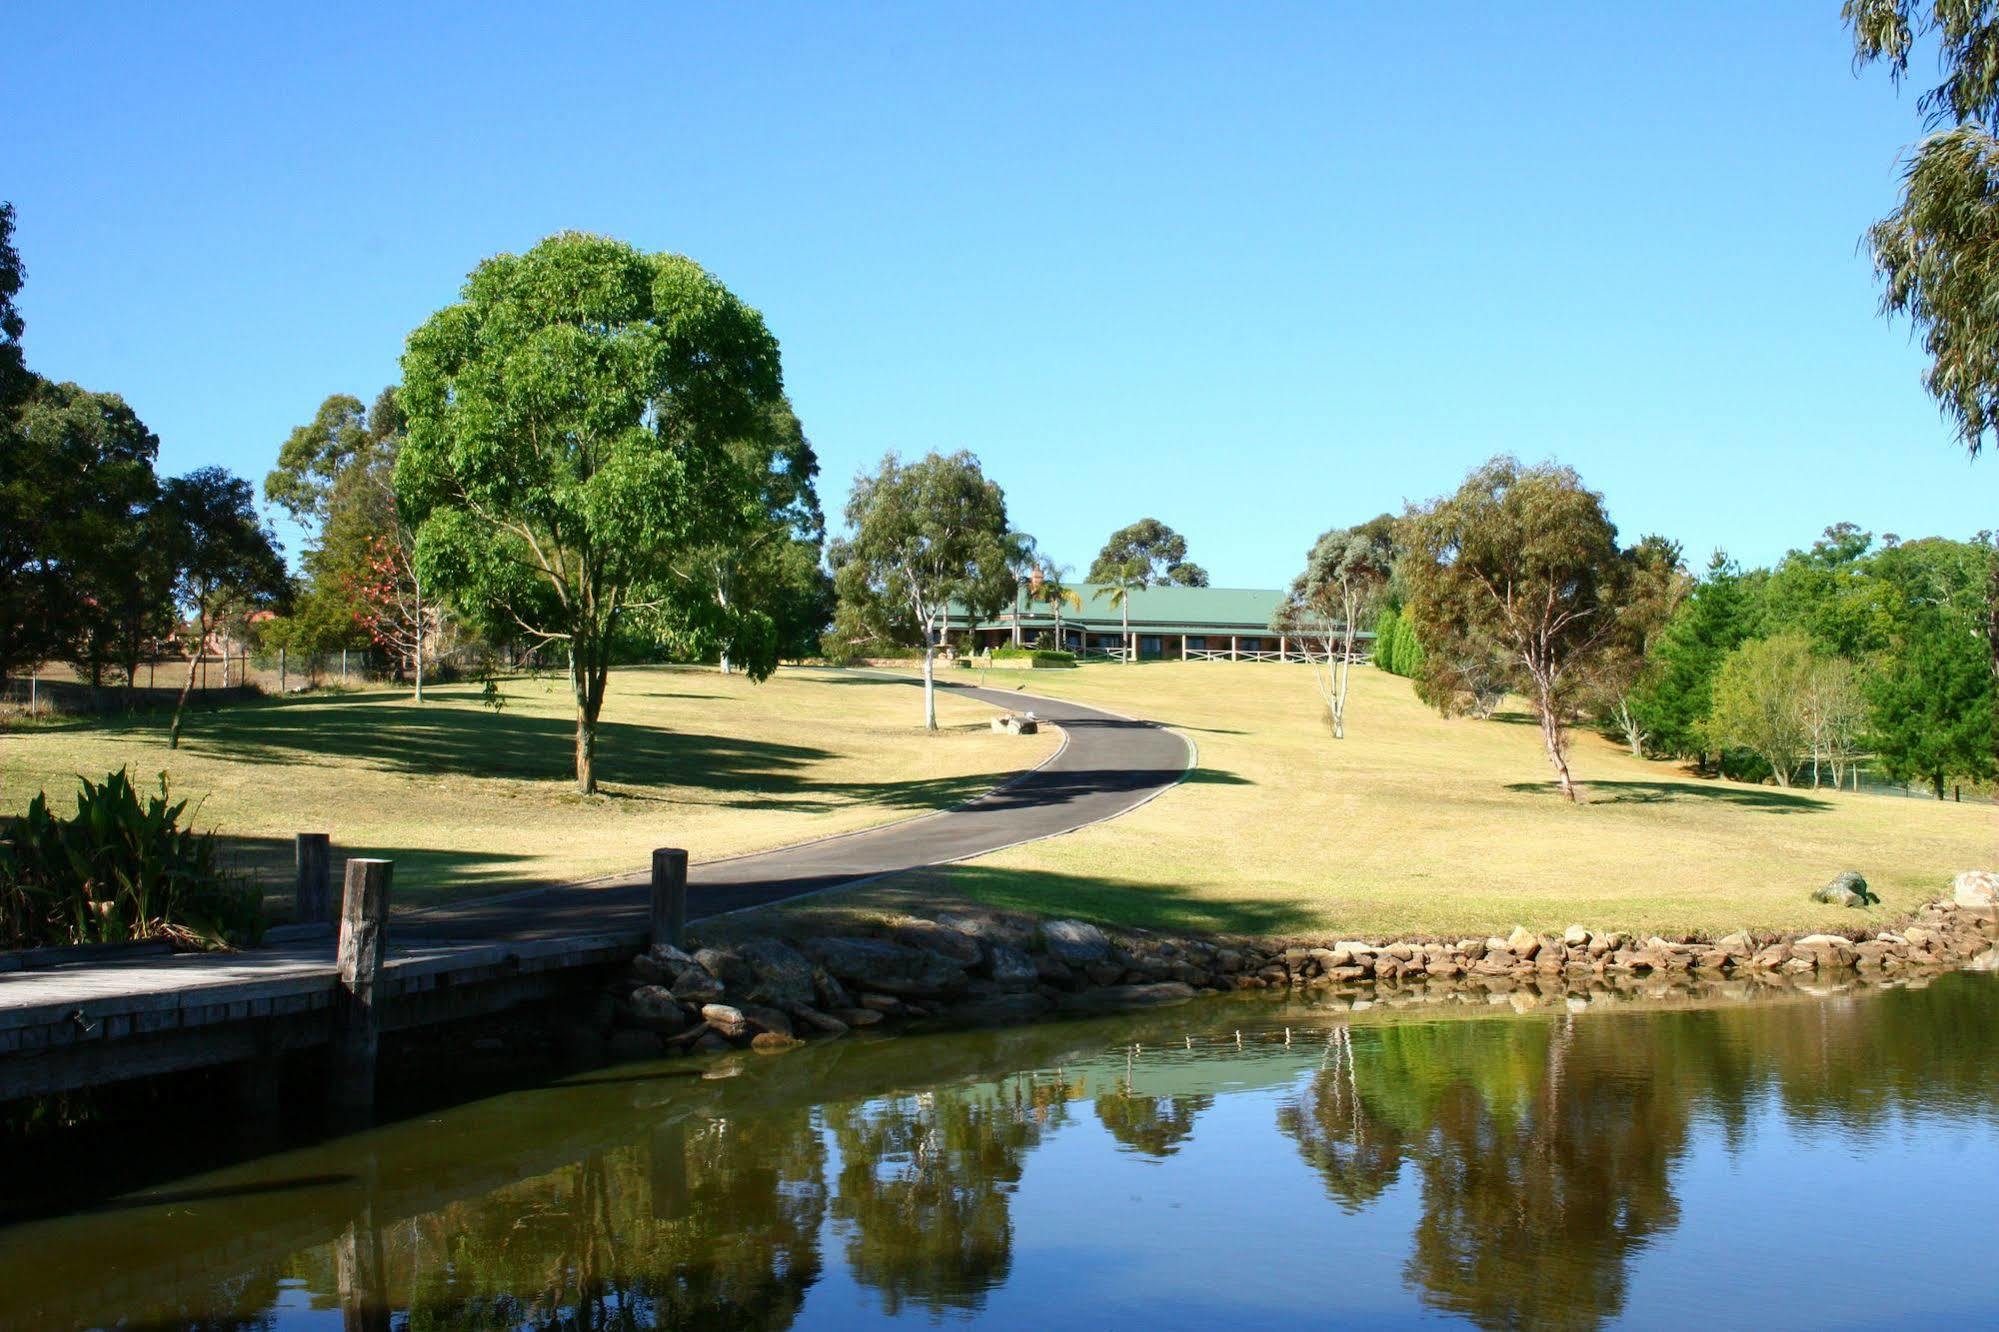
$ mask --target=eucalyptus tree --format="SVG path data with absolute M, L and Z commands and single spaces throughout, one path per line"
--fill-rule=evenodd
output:
M 1170 584 L 1183 586 L 1206 587 L 1209 582 L 1208 573 L 1200 566 L 1187 561 L 1187 543 L 1183 536 L 1157 519 L 1148 517 L 1114 532 L 1091 565 L 1087 581 L 1095 583 L 1109 583 L 1116 571 L 1136 566 L 1143 580 L 1140 587 Z
M 842 606 L 873 634 L 889 640 L 913 630 L 922 644 L 923 705 L 926 730 L 937 730 L 934 681 L 935 653 L 954 602 L 976 619 L 994 615 L 1013 599 L 1028 543 L 1009 528 L 1002 487 L 985 477 L 977 459 L 967 451 L 944 456 L 933 452 L 909 464 L 890 452 L 873 474 L 857 476 L 844 513 L 850 535 L 834 544 L 830 557 Z
M 409 423 L 394 475 L 398 498 L 418 525 L 417 564 L 431 586 L 480 618 L 506 625 L 538 644 L 565 646 L 576 709 L 574 768 L 578 791 L 594 793 L 597 731 L 614 645 L 626 633 L 664 640 L 696 591 L 673 574 L 676 560 L 735 532 L 742 506 L 714 503 L 731 471 L 727 442 L 741 438 L 782 391 L 778 347 L 761 316 L 690 259 L 580 233 L 562 233 L 521 254 L 490 257 L 471 272 L 458 302 L 439 311 L 409 336 L 397 400 Z
M 1403 524 L 1407 551 L 1399 569 L 1409 597 L 1406 612 L 1428 642 L 1468 639 L 1500 650 L 1537 715 L 1543 743 L 1563 795 L 1573 802 L 1581 799 L 1567 762 L 1567 728 L 1589 693 L 1618 627 L 1631 569 L 1598 493 L 1588 490 L 1574 470 L 1550 463 L 1529 467 L 1502 455 L 1474 470 L 1457 492 L 1410 511 Z
M 1270 627 L 1275 631 L 1298 636 L 1315 645 L 1323 660 L 1313 662 L 1318 687 L 1336 739 L 1344 738 L 1350 672 L 1358 656 L 1358 636 L 1363 617 L 1371 617 L 1389 588 L 1396 559 L 1395 520 L 1385 513 L 1360 526 L 1331 529 L 1319 537 L 1307 555 L 1306 567 L 1294 580 Z

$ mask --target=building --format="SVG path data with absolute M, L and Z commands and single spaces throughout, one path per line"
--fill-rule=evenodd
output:
M 1302 660 L 1313 654 L 1312 647 L 1295 635 L 1280 634 L 1270 626 L 1285 597 L 1279 590 L 1168 586 L 1148 588 L 1131 593 L 1129 610 L 1130 646 L 1124 639 L 1124 616 L 1096 584 L 1070 584 L 1080 601 L 1061 605 L 1059 642 L 1054 605 L 1040 596 L 1039 580 L 1020 584 L 1012 607 L 969 626 L 970 645 L 975 651 L 1010 645 L 1027 647 L 1042 642 L 1080 654 L 1123 656 L 1134 646 L 1139 659 Z M 961 618 L 951 626 L 946 638 L 955 639 L 968 631 Z M 1363 643 L 1371 642 L 1372 634 L 1358 635 Z

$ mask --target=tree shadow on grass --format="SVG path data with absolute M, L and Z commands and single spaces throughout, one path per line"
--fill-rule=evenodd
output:
M 353 857 L 381 858 L 396 862 L 391 908 L 430 904 L 448 897 L 534 886 L 550 882 L 546 877 L 523 874 L 520 866 L 529 858 L 521 854 L 463 849 L 364 844 L 348 833 L 365 836 L 365 830 L 306 828 L 299 831 L 328 831 L 333 835 L 329 855 L 329 890 L 334 902 L 339 898 L 346 860 Z M 222 834 L 217 839 L 227 869 L 249 877 L 263 892 L 267 920 L 277 924 L 295 919 L 295 850 L 292 838 Z
M 1205 934 L 1281 935 L 1311 928 L 1322 922 L 1309 903 L 1265 897 L 1207 897 L 1185 884 L 1141 882 L 1109 876 L 995 867 L 972 863 L 915 870 L 849 890 L 836 890 L 801 903 L 777 906 L 775 914 L 757 911 L 702 924 L 703 934 L 778 932 L 793 934 L 888 914 L 925 914 L 971 904 L 1053 918 L 1073 917 L 1108 924 Z
M 1799 813 L 1831 809 L 1831 802 L 1818 797 L 1769 787 L 1632 780 L 1606 781 L 1582 779 L 1581 784 L 1586 804 L 1672 804 L 1704 802 L 1729 804 L 1780 813 Z M 1519 782 L 1506 785 L 1509 791 L 1558 796 L 1560 790 L 1551 782 Z

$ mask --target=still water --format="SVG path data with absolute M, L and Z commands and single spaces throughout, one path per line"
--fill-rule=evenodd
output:
M 1487 1327 L 1705 1324 L 1814 1327 L 1999 1322 L 1991 1211 L 1999 1180 L 1999 975 L 1958 973 L 1921 987 L 1594 1005 L 1581 1011 L 1469 1006 L 1349 1013 L 1222 998 L 1129 1019 L 817 1046 L 781 1056 L 616 1067 L 130 1194 L 84 1213 L 0 1229 L 0 1328 L 813 1328 L 978 1322 L 996 1326 L 1195 1328 L 1465 1321 Z

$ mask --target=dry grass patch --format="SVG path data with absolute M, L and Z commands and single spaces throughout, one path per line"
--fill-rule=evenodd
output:
M 989 683 L 1074 698 L 1179 727 L 1200 746 L 1200 768 L 1185 785 L 1116 822 L 995 855 L 912 884 L 886 886 L 900 904 L 929 895 L 960 895 L 1001 905 L 1135 924 L 1267 933 L 1307 930 L 1362 934 L 1486 934 L 1519 923 L 1541 931 L 1576 923 L 1670 933 L 1866 924 L 1892 918 L 1941 893 L 1956 870 L 1999 862 L 1999 811 L 1992 806 L 1762 787 L 1693 777 L 1680 765 L 1636 759 L 1594 733 L 1576 732 L 1572 760 L 1590 802 L 1578 809 L 1559 799 L 1533 723 L 1520 711 L 1489 721 L 1442 719 L 1415 699 L 1406 680 L 1357 669 L 1347 739 L 1330 738 L 1306 667 L 1268 663 L 1161 663 L 1088 666 L 1074 671 L 990 672 Z M 1809 893 L 1845 868 L 1860 869 L 1885 901 L 1867 914 L 1811 903 Z
M 572 787 L 573 705 L 563 680 L 515 679 L 504 682 L 505 707 L 495 714 L 472 684 L 434 689 L 420 707 L 403 691 L 374 690 L 262 702 L 190 713 L 181 750 L 165 749 L 165 714 L 30 726 L 0 733 L 0 815 L 20 812 L 37 789 L 66 811 L 77 773 L 98 775 L 127 765 L 142 784 L 164 770 L 177 793 L 200 798 L 199 823 L 222 831 L 270 889 L 288 888 L 291 834 L 305 829 L 331 832 L 337 853 L 383 855 L 397 860 L 396 896 L 404 905 L 526 885 L 641 870 L 655 845 L 685 845 L 697 861 L 793 843 L 960 803 L 1053 751 L 1059 739 L 994 736 L 985 726 L 994 709 L 964 698 L 940 698 L 940 733 L 923 733 L 919 693 L 906 684 L 833 672 L 785 670 L 761 685 L 694 667 L 614 671 L 604 710 L 597 753 L 602 794 L 583 798 Z

